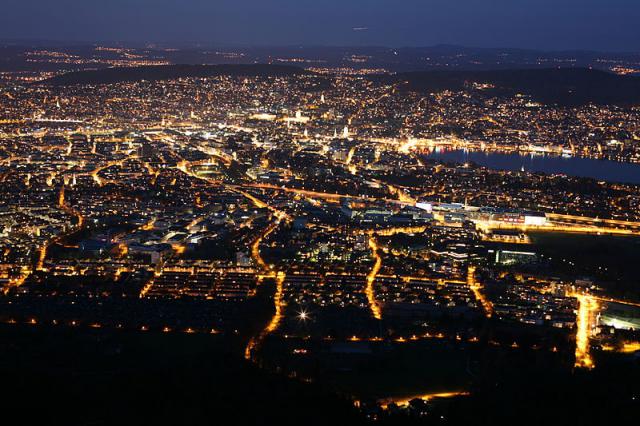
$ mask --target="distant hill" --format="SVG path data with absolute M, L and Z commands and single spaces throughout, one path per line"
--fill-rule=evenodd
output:
M 110 84 L 124 82 L 132 82 L 145 80 L 154 81 L 193 77 L 212 77 L 224 75 L 233 76 L 288 76 L 312 74 L 306 70 L 292 66 L 257 64 L 234 64 L 232 65 L 173 65 L 130 67 L 119 67 L 66 73 L 40 82 L 40 84 L 59 86 L 97 84 Z
M 405 90 L 428 93 L 446 90 L 460 90 L 472 83 L 487 83 L 493 85 L 492 92 L 509 94 L 520 93 L 529 95 L 539 102 L 569 106 L 588 104 L 640 105 L 640 77 L 618 75 L 602 71 L 584 68 L 500 70 L 488 71 L 434 71 L 401 73 L 377 78 L 390 82 L 399 82 Z
M 462 70 L 408 72 L 389 75 L 371 76 L 372 79 L 389 83 L 399 83 L 402 89 L 424 93 L 429 93 L 447 90 L 460 90 L 474 83 L 488 83 L 494 87 L 486 92 L 497 95 L 523 93 L 542 103 L 572 106 L 588 104 L 640 105 L 640 77 L 632 76 L 623 76 L 603 71 L 585 68 L 548 68 L 546 69 L 528 69 L 476 71 Z M 147 80 L 152 81 L 191 77 L 213 77 L 222 75 L 237 76 L 287 76 L 308 75 L 312 73 L 301 68 L 285 65 L 249 64 L 227 64 L 223 65 L 173 65 L 112 68 L 73 72 L 60 75 L 44 81 L 38 84 L 60 86 L 94 84 L 107 84 Z

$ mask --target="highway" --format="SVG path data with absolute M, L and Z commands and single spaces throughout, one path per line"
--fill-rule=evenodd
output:
M 375 238 L 371 236 L 368 242 L 370 248 L 374 259 L 374 264 L 366 279 L 366 285 L 365 292 L 373 317 L 379 320 L 382 318 L 382 314 L 380 306 L 376 299 L 374 286 L 376 277 L 380 270 L 382 265 L 382 259 L 378 252 L 378 246 Z
M 245 359 L 251 361 L 257 361 L 255 356 L 257 351 L 266 337 L 278 328 L 284 315 L 284 309 L 286 305 L 283 298 L 284 288 L 284 283 L 286 276 L 284 272 L 278 272 L 276 275 L 276 287 L 274 297 L 274 314 L 269 322 L 263 330 L 256 336 L 250 338 L 245 348 L 244 355 Z
M 640 236 L 640 228 L 636 229 L 595 225 L 597 219 L 587 218 L 583 218 L 586 222 L 591 221 L 594 225 L 589 225 L 573 224 L 562 222 L 548 221 L 547 225 L 541 226 L 509 223 L 493 221 L 472 220 L 479 228 L 485 231 L 496 230 L 515 230 L 525 232 L 531 231 L 540 232 L 548 232 L 571 233 L 599 235 L 639 236 Z
M 81 229 L 84 225 L 84 217 L 80 212 L 70 206 L 66 203 L 65 192 L 65 186 L 62 184 L 58 197 L 58 206 L 67 213 L 76 217 L 78 222 L 70 231 L 64 234 L 60 235 L 45 243 L 39 250 L 38 258 L 35 269 L 40 270 L 44 270 L 44 265 L 50 245 L 56 243 L 66 236 L 71 234 Z
M 476 279 L 475 274 L 476 270 L 476 266 L 469 264 L 467 274 L 467 284 L 472 291 L 476 299 L 476 300 L 480 302 L 483 309 L 486 317 L 489 318 L 493 315 L 493 306 L 491 302 L 486 298 L 482 292 L 482 285 Z
M 543 226 L 516 224 L 494 221 L 472 220 L 482 230 L 494 230 L 498 229 L 528 231 L 555 232 L 589 234 L 599 234 L 629 236 L 640 236 L 640 222 L 630 222 L 577 216 L 556 214 L 547 214 L 548 224 Z M 401 197 L 405 201 L 398 199 L 385 199 L 342 194 L 329 193 L 265 184 L 243 184 L 241 187 L 275 190 L 298 194 L 303 196 L 337 202 L 343 198 L 372 202 L 376 201 L 404 205 L 415 205 L 415 200 L 407 195 L 403 191 L 393 187 L 396 193 L 403 193 Z
M 578 304 L 578 311 L 576 321 L 577 330 L 576 335 L 575 366 L 578 367 L 590 369 L 595 366 L 593 359 L 590 352 L 590 344 L 593 330 L 597 321 L 597 317 L 598 303 L 592 296 L 584 294 L 575 294 Z
M 471 394 L 466 391 L 451 391 L 449 392 L 439 392 L 424 394 L 415 395 L 404 397 L 399 397 L 385 398 L 378 401 L 381 405 L 382 408 L 386 410 L 392 402 L 401 407 L 407 407 L 411 401 L 415 399 L 419 399 L 424 401 L 428 401 L 437 398 L 451 398 L 461 396 L 467 396 Z

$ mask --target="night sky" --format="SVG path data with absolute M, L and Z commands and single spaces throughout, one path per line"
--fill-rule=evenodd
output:
M 178 44 L 195 42 L 210 45 L 351 45 L 426 46 L 437 44 L 454 44 L 483 47 L 516 47 L 554 50 L 563 49 L 587 49 L 613 51 L 640 51 L 640 0 L 2 0 L 2 12 L 0 16 L 0 39 L 30 39 L 72 41 L 112 41 L 173 43 Z

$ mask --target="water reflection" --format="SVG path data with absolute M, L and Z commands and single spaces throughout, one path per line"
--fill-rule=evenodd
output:
M 609 160 L 601 160 L 585 158 L 536 154 L 504 153 L 484 151 L 470 151 L 466 149 L 458 149 L 448 150 L 442 147 L 436 147 L 431 153 L 425 154 L 426 158 L 447 162 L 466 163 L 473 163 L 493 169 L 516 171 L 522 170 L 552 174 L 565 174 L 570 176 L 587 177 L 610 182 L 618 182 L 640 184 L 640 164 L 618 162 Z

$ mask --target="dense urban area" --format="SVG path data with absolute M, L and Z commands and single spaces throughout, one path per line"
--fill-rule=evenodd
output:
M 273 65 L 246 65 L 232 71 L 165 79 L 131 77 L 108 83 L 62 83 L 52 65 L 61 63 L 80 71 L 96 61 L 109 66 L 171 66 L 172 60 L 126 48 L 95 47 L 102 59 L 45 48 L 24 53 L 25 62 L 43 64 L 44 70 L 4 71 L 0 85 L 0 317 L 5 333 L 43 328 L 61 333 L 116 333 L 186 339 L 228 339 L 242 361 L 296 382 L 318 384 L 334 389 L 367 422 L 401 418 L 443 420 L 492 386 L 483 382 L 501 360 L 535 364 L 545 372 L 586 377 L 630 365 L 636 376 L 640 344 L 640 290 L 636 264 L 640 254 L 640 184 L 531 170 L 526 167 L 492 168 L 473 161 L 445 161 L 437 156 L 455 151 L 534 158 L 580 159 L 640 166 L 640 106 L 599 103 L 564 105 L 541 102 L 534 94 L 499 91 L 494 82 L 466 80 L 460 89 L 428 92 L 412 90 L 390 70 L 367 67 L 368 56 L 348 55 L 338 69 L 289 56 Z M 615 392 L 619 406 L 637 412 L 640 395 L 636 384 Z M 625 75 L 633 65 L 614 62 L 605 69 Z M 217 52 L 229 62 L 248 53 Z

